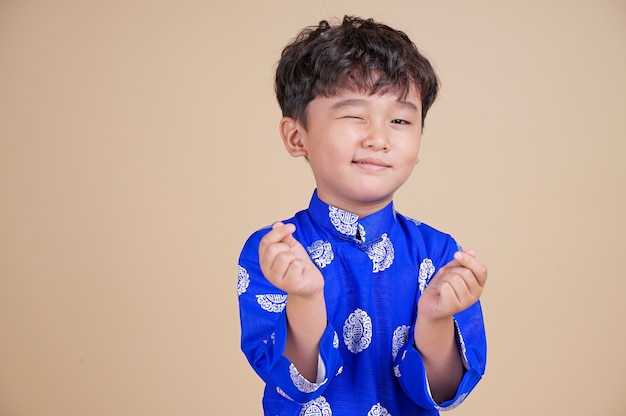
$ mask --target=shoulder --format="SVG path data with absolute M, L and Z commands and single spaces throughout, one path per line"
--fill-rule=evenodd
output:
M 261 227 L 255 231 L 248 237 L 243 246 L 241 257 L 258 257 L 257 251 L 261 240 L 272 228 L 273 223 Z M 302 218 L 305 212 L 306 211 L 300 211 L 290 218 L 276 221 L 274 222 L 291 223 L 295 224 L 297 228 L 302 222 Z M 252 253 L 252 256 L 248 255 Z
M 430 225 L 421 221 L 405 215 L 398 212 L 396 212 L 396 216 L 398 221 L 403 228 L 407 230 L 411 235 L 417 235 L 424 237 L 435 239 L 450 239 L 453 237 L 451 235 L 438 229 L 437 229 Z
M 416 243 L 429 253 L 456 251 L 461 249 L 453 236 L 446 232 L 440 230 L 428 224 L 397 212 L 396 214 L 398 222 L 404 231 L 408 236 L 408 238 Z

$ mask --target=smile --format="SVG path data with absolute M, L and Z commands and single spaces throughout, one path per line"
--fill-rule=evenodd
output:
M 390 167 L 391 166 L 377 159 L 362 159 L 351 162 L 360 168 L 365 170 L 374 172 L 375 171 L 380 171 Z

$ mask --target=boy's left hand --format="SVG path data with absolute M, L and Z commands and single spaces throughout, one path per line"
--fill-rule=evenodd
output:
M 484 265 L 477 259 L 475 251 L 455 252 L 454 259 L 439 270 L 425 289 L 418 302 L 419 315 L 433 320 L 449 317 L 470 307 L 480 298 L 487 278 L 487 271 Z

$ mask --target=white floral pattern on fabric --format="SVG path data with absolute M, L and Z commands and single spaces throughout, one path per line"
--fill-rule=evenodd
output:
M 423 293 L 424 289 L 431 278 L 435 270 L 432 260 L 426 257 L 420 264 L 418 281 L 420 293 Z
M 387 410 L 387 409 L 383 407 L 380 403 L 378 403 L 373 406 L 372 407 L 368 413 L 367 416 L 391 416 L 391 415 Z
M 331 244 L 328 241 L 318 240 L 313 242 L 311 246 L 307 247 L 307 251 L 310 257 L 316 264 L 319 268 L 323 268 L 330 264 L 334 258 L 334 255 Z
M 394 258 L 394 248 L 392 243 L 386 234 L 381 235 L 381 241 L 375 243 L 367 249 L 367 253 L 373 264 L 373 272 L 376 273 L 384 270 L 388 268 L 392 265 Z
M 350 352 L 356 354 L 368 348 L 372 340 L 372 322 L 370 316 L 364 311 L 358 308 L 346 319 L 343 328 L 343 334 L 344 342 Z
M 268 340 L 266 339 L 262 340 L 263 343 L 267 345 L 269 342 L 270 340 L 274 346 L 275 344 L 275 332 L 274 332 L 270 335 L 270 339 Z
M 317 384 L 327 381 L 313 393 L 301 393 L 290 379 L 289 362 L 274 354 L 283 351 L 284 345 L 277 349 L 279 341 L 284 343 L 286 305 L 280 314 L 263 311 L 255 295 L 285 295 L 284 291 L 274 288 L 265 279 L 259 267 L 258 241 L 266 232 L 255 232 L 241 251 L 239 264 L 249 272 L 250 282 L 245 293 L 238 297 L 241 322 L 241 346 L 255 371 L 270 381 L 264 390 L 264 412 L 269 416 L 286 413 L 298 416 L 308 402 L 323 396 L 331 407 L 333 416 L 366 416 L 377 402 L 394 416 L 402 414 L 419 414 L 425 412 L 415 402 L 422 403 L 436 413 L 422 370 L 411 373 L 408 369 L 420 368 L 420 358 L 412 344 L 416 301 L 420 295 L 418 279 L 421 263 L 426 257 L 432 260 L 434 271 L 428 282 L 425 274 L 426 289 L 457 247 L 456 239 L 423 223 L 419 227 L 398 212 L 396 220 L 392 218 L 392 206 L 355 221 L 355 231 L 361 224 L 367 232 L 366 243 L 360 243 L 360 235 L 344 235 L 331 224 L 328 206 L 314 194 L 308 209 L 282 222 L 295 224 L 304 247 L 306 256 L 312 256 L 305 250 L 317 240 L 330 242 L 334 256 L 332 262 L 322 269 L 329 304 L 328 325 L 317 355 L 322 358 L 319 370 L 324 377 L 309 379 Z M 439 406 L 447 408 L 462 394 L 470 391 L 484 372 L 485 340 L 482 316 L 479 305 L 456 317 L 464 339 L 456 338 L 459 352 L 466 346 L 470 366 L 455 397 Z M 384 232 L 393 245 L 395 259 L 389 268 L 377 273 L 373 272 L 373 262 L 367 252 L 369 247 L 381 241 Z M 344 343 L 344 325 L 351 326 L 348 317 L 358 308 L 365 312 L 371 322 L 371 340 L 364 350 L 354 353 L 368 343 L 358 341 L 364 331 L 363 324 L 359 322 L 360 329 L 346 328 L 348 344 Z M 372 285 L 379 286 L 382 279 L 400 282 L 392 279 L 395 271 L 410 280 L 405 289 L 372 291 Z M 409 325 L 408 341 L 396 351 L 392 349 L 394 332 L 400 325 Z M 310 406 L 308 416 L 313 416 L 322 412 L 320 407 Z M 277 392 L 277 385 L 295 401 L 290 401 Z M 369 378 L 376 378 L 376 383 L 351 383 Z M 371 358 L 382 366 L 363 365 Z M 375 306 L 389 304 L 393 309 L 391 317 L 388 309 Z M 383 395 L 378 389 L 382 384 L 386 390 Z M 277 365 L 271 364 L 274 359 L 283 360 Z M 269 335 L 276 330 L 275 342 Z M 395 361 L 391 361 L 392 352 L 397 355 Z M 382 409 L 374 409 L 374 413 L 382 413 Z M 403 338 L 396 332 L 396 340 Z M 403 392 L 405 387 L 412 397 Z M 297 369 L 304 370 L 295 362 Z
M 406 325 L 401 325 L 394 330 L 392 341 L 392 357 L 394 362 L 401 347 L 404 346 L 408 340 L 409 330 L 410 327 Z
M 354 236 L 359 232 L 361 242 L 365 242 L 365 230 L 358 222 L 358 216 L 354 214 L 342 210 L 332 206 L 329 206 L 329 218 L 334 228 L 342 234 L 349 236 Z
M 278 394 L 291 401 L 294 401 L 291 397 L 286 394 L 280 387 L 277 387 L 276 390 Z
M 443 407 L 441 406 L 435 405 L 436 410 L 444 411 L 451 410 L 457 407 L 465 400 L 468 395 L 468 393 L 462 393 L 451 405 Z
M 240 266 L 238 266 L 238 295 L 245 293 L 249 285 L 250 281 L 249 273 L 247 271 L 244 267 Z
M 287 295 L 277 294 L 266 294 L 264 295 L 256 295 L 257 302 L 261 307 L 265 311 L 274 313 L 278 313 L 282 312 L 286 305 Z
M 457 322 L 455 321 L 455 326 L 457 335 L 458 343 L 462 358 L 463 363 L 465 368 L 469 370 L 470 366 L 467 356 L 467 354 L 466 345 Z
M 420 226 L 422 223 L 420 221 L 410 217 L 405 216 L 406 219 L 412 222 L 417 226 Z
M 311 393 L 316 391 L 320 386 L 325 383 L 316 384 L 311 382 L 301 375 L 297 369 L 293 364 L 290 364 L 289 369 L 291 379 L 295 387 L 300 391 L 304 393 Z
M 327 401 L 323 396 L 319 396 L 319 397 L 311 401 L 304 404 L 298 416 L 332 416 L 332 410 L 329 403 Z

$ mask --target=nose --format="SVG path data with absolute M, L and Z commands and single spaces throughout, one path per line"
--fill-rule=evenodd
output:
M 390 149 L 389 130 L 384 126 L 373 126 L 371 124 L 367 134 L 362 143 L 363 147 L 369 148 L 374 150 L 389 151 Z

